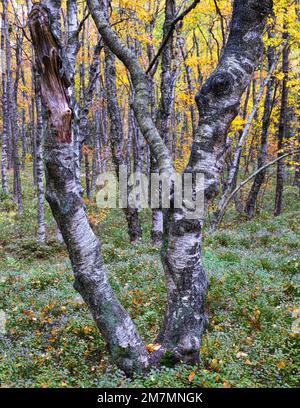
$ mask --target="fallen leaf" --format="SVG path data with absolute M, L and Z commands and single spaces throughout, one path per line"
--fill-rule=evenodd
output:
M 152 353 L 160 349 L 161 348 L 161 344 L 157 343 L 151 344 L 153 343 L 151 343 L 146 346 L 146 347 L 149 352 Z
M 194 378 L 196 374 L 197 373 L 193 372 L 189 374 L 188 379 L 190 382 L 193 381 Z
M 238 352 L 236 355 L 237 358 L 239 359 L 243 357 L 247 357 L 249 355 L 246 353 L 242 352 Z
M 91 333 L 92 332 L 92 328 L 88 326 L 85 326 L 83 329 L 84 334 L 87 335 Z

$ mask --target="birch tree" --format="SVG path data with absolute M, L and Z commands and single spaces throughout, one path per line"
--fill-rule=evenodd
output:
M 205 299 L 208 283 L 201 256 L 203 217 L 191 220 L 189 208 L 171 209 L 166 213 L 162 259 L 165 270 L 168 294 L 167 305 L 163 325 L 157 339 L 161 346 L 155 353 L 149 354 L 132 320 L 117 299 L 109 284 L 99 241 L 90 228 L 76 180 L 73 152 L 72 113 L 68 92 L 69 84 L 64 71 L 63 54 L 55 26 L 50 25 L 49 11 L 39 4 L 35 4 L 29 16 L 29 24 L 36 57 L 37 68 L 40 74 L 42 96 L 49 115 L 45 147 L 46 196 L 56 220 L 61 230 L 68 249 L 75 277 L 75 287 L 88 305 L 99 329 L 107 343 L 115 363 L 127 373 L 146 370 L 154 364 L 158 364 L 166 355 L 175 362 L 198 363 L 202 335 L 207 324 L 205 309 Z M 219 191 L 219 181 L 224 162 L 224 148 L 229 127 L 238 112 L 240 102 L 244 91 L 250 82 L 262 51 L 262 36 L 266 17 L 272 12 L 272 0 L 235 0 L 229 36 L 217 67 L 199 91 L 196 98 L 199 115 L 199 122 L 186 173 L 204 173 L 205 210 Z M 130 75 L 134 90 L 133 110 L 140 129 L 150 147 L 152 155 L 156 158 L 160 173 L 172 178 L 174 174 L 172 158 L 154 123 L 150 110 L 148 78 L 134 54 L 121 41 L 111 27 L 98 0 L 88 0 L 88 6 L 104 43 L 125 65 Z
M 7 149 L 8 145 L 9 125 L 9 113 L 8 106 L 7 83 L 6 67 L 5 58 L 5 26 L 6 22 L 5 15 L 3 12 L 1 19 L 1 68 L 2 90 L 2 103 L 3 125 L 2 139 L 1 160 L 1 182 L 2 190 L 4 194 L 8 194 L 8 180 L 7 173 L 8 159 L 7 157 L 8 153 Z
M 264 109 L 262 125 L 262 130 L 260 150 L 258 156 L 258 162 L 257 167 L 258 169 L 264 166 L 267 162 L 268 156 L 269 134 L 269 130 L 271 119 L 271 115 L 274 103 L 275 82 L 275 78 L 273 76 L 267 85 L 266 93 L 264 103 Z M 256 176 L 254 180 L 246 202 L 245 208 L 245 212 L 247 216 L 252 217 L 254 213 L 256 201 L 260 190 L 264 182 L 266 175 L 266 171 L 262 171 Z M 271 66 L 275 57 L 274 52 L 275 52 L 274 47 L 269 46 L 268 49 L 268 62 L 269 70 Z
M 280 117 L 278 131 L 278 157 L 283 155 L 284 140 L 287 135 L 288 108 L 288 80 L 289 76 L 288 72 L 289 66 L 289 57 L 290 49 L 289 44 L 283 49 L 282 55 L 282 69 L 284 76 L 282 83 L 282 91 L 281 100 Z M 275 202 L 274 215 L 276 216 L 280 215 L 282 211 L 283 201 L 284 175 L 284 164 L 283 160 L 279 160 L 277 164 L 277 174 L 276 189 Z M 288 38 L 288 33 L 284 32 L 283 36 L 284 40 Z

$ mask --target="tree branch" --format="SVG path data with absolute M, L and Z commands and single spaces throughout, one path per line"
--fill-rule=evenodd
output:
M 194 0 L 192 4 L 171 22 L 169 30 L 163 40 L 159 48 L 157 53 L 154 57 L 150 63 L 148 68 L 146 72 L 148 74 L 151 70 L 155 64 L 165 46 L 170 38 L 172 34 L 175 29 L 178 22 L 183 20 L 186 15 L 191 11 L 199 4 L 200 0 Z

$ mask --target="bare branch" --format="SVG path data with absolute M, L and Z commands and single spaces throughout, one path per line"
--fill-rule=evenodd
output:
M 159 48 L 157 53 L 154 57 L 149 66 L 146 72 L 148 74 L 151 70 L 155 64 L 161 53 L 163 49 L 167 43 L 176 27 L 176 26 L 178 22 L 183 20 L 186 15 L 191 11 L 199 4 L 200 0 L 194 0 L 192 4 L 185 10 L 174 19 L 170 25 L 170 27 L 168 32 L 164 38 Z

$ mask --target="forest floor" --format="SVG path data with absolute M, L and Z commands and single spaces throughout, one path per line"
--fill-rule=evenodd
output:
M 201 349 L 202 363 L 197 368 L 182 365 L 154 370 L 148 375 L 129 379 L 110 362 L 109 355 L 85 305 L 72 286 L 73 276 L 65 248 L 55 240 L 55 227 L 47 205 L 47 244 L 43 246 L 36 243 L 36 215 L 37 199 L 32 187 L 32 180 L 29 167 L 23 177 L 25 204 L 24 216 L 18 215 L 10 199 L 0 196 L 0 311 L 2 318 L 2 335 L 0 332 L 0 382 L 2 387 L 292 387 L 299 386 L 300 363 L 299 358 L 299 336 L 296 332 L 299 315 L 300 229 L 300 206 L 298 190 L 288 186 L 285 191 L 285 208 L 282 216 L 274 218 L 272 214 L 273 193 L 265 197 L 265 209 L 251 222 L 232 211 L 226 219 L 226 224 L 214 234 L 204 236 L 204 260 L 210 279 L 208 306 L 210 321 Z M 145 341 L 151 343 L 158 331 L 163 314 L 166 294 L 162 269 L 158 249 L 151 248 L 149 213 L 143 212 L 144 241 L 135 247 L 129 244 L 123 214 L 117 210 L 99 210 L 95 205 L 88 205 L 91 222 L 101 237 L 104 256 L 110 273 L 111 284 L 135 321 Z M 6 320 L 5 331 L 3 325 L 4 316 Z

